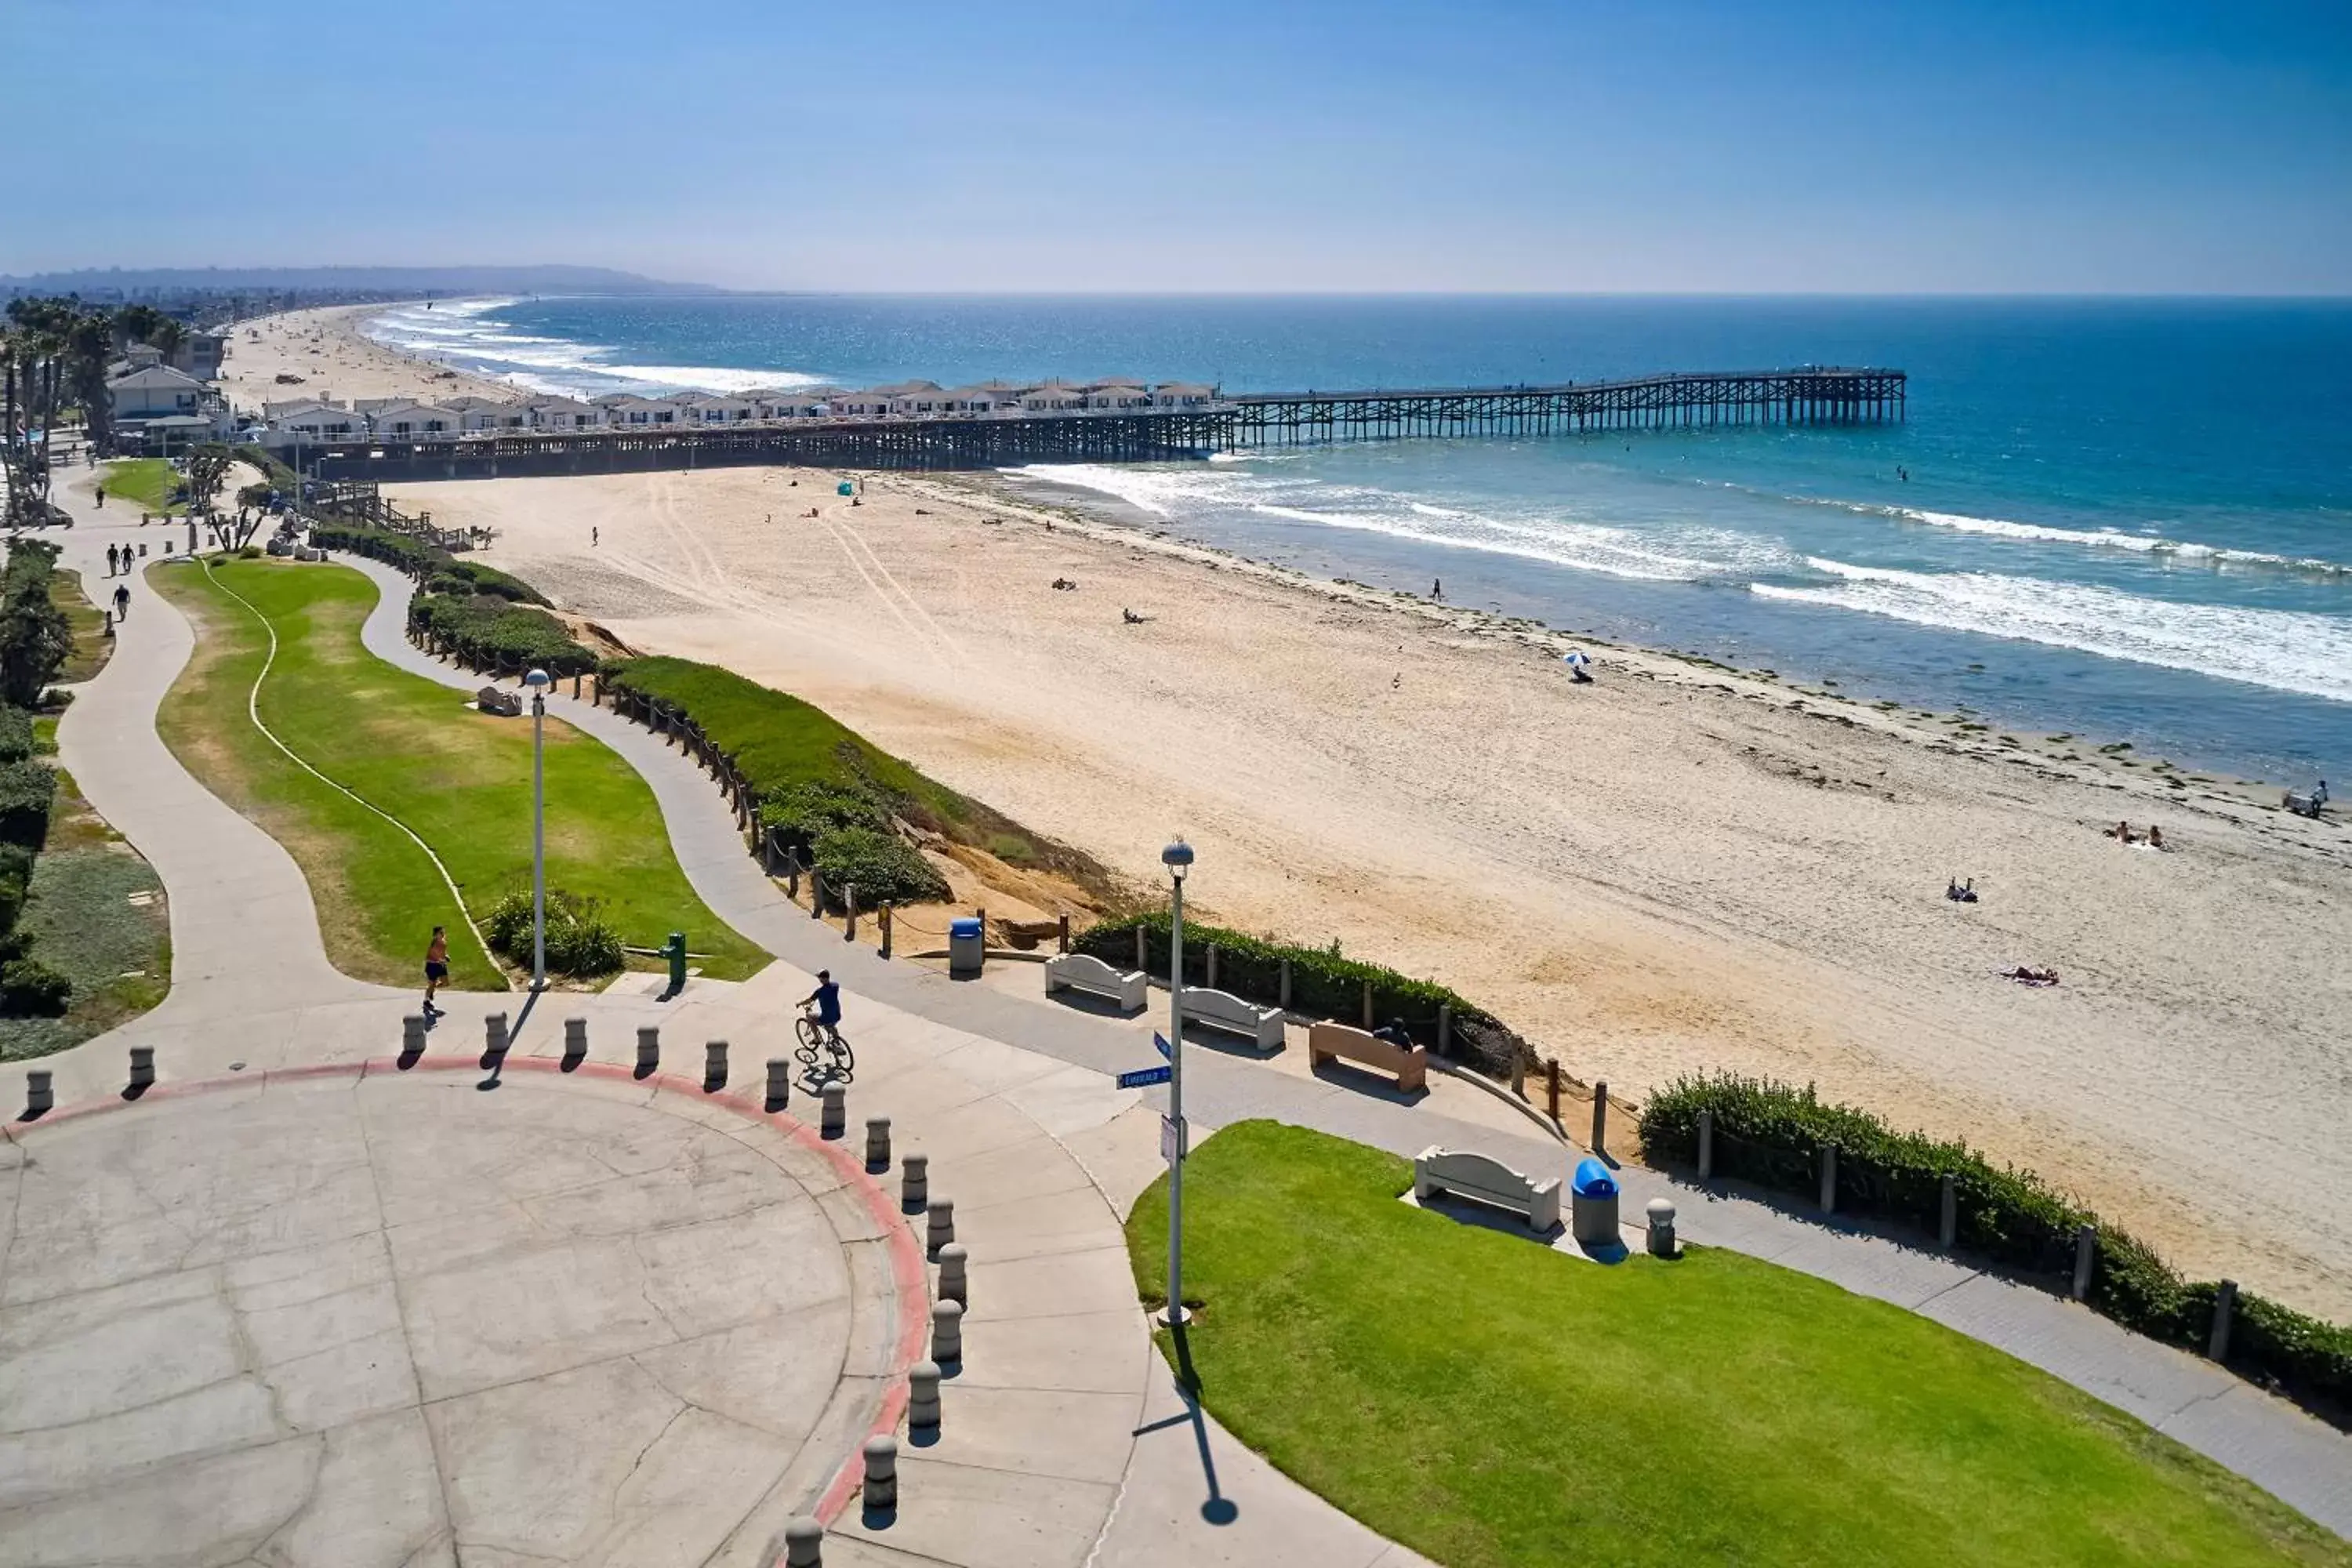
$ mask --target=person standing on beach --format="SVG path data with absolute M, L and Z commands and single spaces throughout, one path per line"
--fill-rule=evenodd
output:
M 423 1011 L 428 1016 L 438 1016 L 444 1011 L 436 1005 L 435 997 L 438 988 L 447 978 L 447 945 L 445 927 L 436 924 L 433 929 L 425 961 L 425 988 Z
M 596 525 L 592 525 L 592 548 L 597 547 L 600 542 L 600 530 Z

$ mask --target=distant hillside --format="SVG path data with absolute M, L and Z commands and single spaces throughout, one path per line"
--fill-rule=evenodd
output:
M 400 295 L 569 293 L 573 294 L 721 293 L 709 285 L 662 280 L 604 268 L 547 265 L 538 266 L 97 268 L 0 278 L 0 294 L 77 294 L 88 297 L 163 293 L 257 291 L 273 294 Z

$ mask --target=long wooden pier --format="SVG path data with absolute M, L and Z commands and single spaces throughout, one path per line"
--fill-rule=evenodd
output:
M 1565 436 L 1591 432 L 1753 425 L 1834 426 L 1885 422 L 1906 417 L 1906 377 L 1901 370 L 1809 367 L 1762 372 L 1689 373 L 1559 385 L 1234 395 L 1195 408 L 1019 416 L 814 419 L 736 426 L 629 426 L 404 441 L 372 438 L 305 445 L 298 454 L 303 472 L 320 479 L 409 480 L 597 473 L 768 464 L 877 469 L 979 469 L 1034 463 L 1170 461 L 1272 447 L 1388 439 Z

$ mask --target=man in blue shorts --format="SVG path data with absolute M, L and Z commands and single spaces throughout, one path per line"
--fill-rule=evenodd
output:
M 801 1007 L 804 1012 L 814 1004 L 816 1009 L 817 1021 L 833 1039 L 838 1040 L 838 1026 L 842 1015 L 838 985 L 832 981 L 829 971 L 822 970 L 817 974 L 818 984 L 814 991 L 802 1001 Z

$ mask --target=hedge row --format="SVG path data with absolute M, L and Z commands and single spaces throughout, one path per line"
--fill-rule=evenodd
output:
M 1523 1038 L 1490 1013 L 1434 982 L 1413 979 L 1386 967 L 1344 957 L 1337 950 L 1296 946 L 1187 921 L 1184 964 L 1186 984 L 1207 984 L 1208 948 L 1217 949 L 1217 988 L 1268 1006 L 1282 1002 L 1282 968 L 1286 960 L 1290 973 L 1288 1006 L 1297 1013 L 1361 1024 L 1368 984 L 1376 1024 L 1402 1021 L 1413 1039 L 1436 1049 L 1440 1006 L 1450 1008 L 1449 1054 L 1491 1076 L 1507 1079 L 1515 1062 L 1533 1060 Z M 1169 965 L 1171 916 L 1162 910 L 1095 926 L 1075 940 L 1076 950 L 1125 968 L 1135 963 L 1137 931 L 1143 932 L 1146 969 L 1165 977 Z
M 567 628 L 545 611 L 494 595 L 461 596 L 452 594 L 431 594 L 412 599 L 409 616 L 410 628 L 426 632 L 471 668 L 518 673 L 530 668 L 543 668 L 555 677 L 586 673 L 598 668 L 598 657 L 574 640 Z
M 1713 1113 L 1712 1173 L 1810 1198 L 1819 1195 L 1822 1148 L 1837 1148 L 1837 1212 L 1888 1220 L 1933 1236 L 1940 1231 L 1942 1178 L 1955 1179 L 1958 1246 L 2020 1273 L 2071 1279 L 2078 1227 L 2094 1226 L 2095 1254 L 2088 1305 L 2130 1330 L 2200 1353 L 2208 1344 L 2217 1286 L 2184 1280 L 2147 1245 L 2072 1202 L 2032 1173 L 1994 1166 L 1963 1142 L 1895 1131 L 1869 1110 L 1821 1101 L 1812 1089 L 1727 1075 L 1680 1078 L 1647 1100 L 1641 1123 L 1644 1155 L 1653 1164 L 1691 1166 L 1696 1163 L 1699 1113 Z M 2336 1426 L 2352 1430 L 2352 1327 L 2332 1324 L 2248 1293 L 2240 1293 L 2225 1363 L 2234 1371 L 2298 1403 Z
M 522 581 L 493 567 L 457 559 L 444 549 L 418 537 L 361 524 L 319 522 L 311 527 L 311 541 L 320 547 L 361 554 L 380 561 L 419 581 L 421 594 L 451 594 L 463 596 L 489 595 L 525 605 L 546 606 L 550 602 Z

